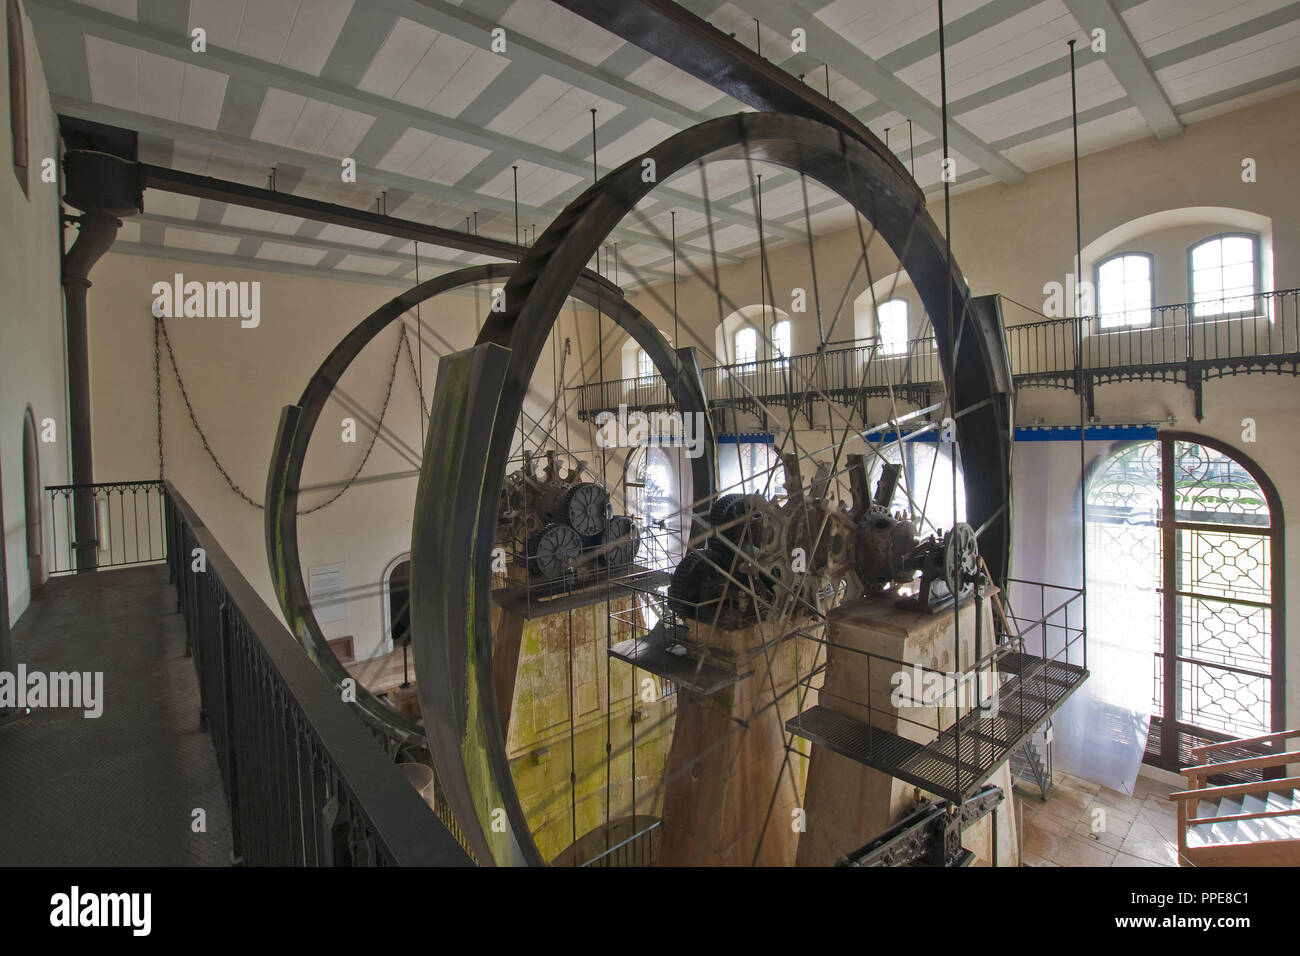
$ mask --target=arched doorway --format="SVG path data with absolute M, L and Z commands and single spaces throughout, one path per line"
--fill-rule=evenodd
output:
M 409 592 L 410 564 L 409 553 L 397 557 L 386 569 L 383 578 L 383 592 L 385 637 L 390 650 L 409 645 L 410 639 L 410 613 Z
M 23 471 L 23 489 L 25 514 L 27 563 L 31 589 L 41 588 L 45 579 L 45 566 L 43 554 L 42 504 L 38 446 L 35 421 L 32 409 L 28 405 L 23 422 L 22 457 Z
M 1146 609 L 1127 608 L 1120 602 L 1096 602 L 1102 613 L 1123 615 L 1128 626 L 1150 630 L 1152 646 L 1151 722 L 1144 762 L 1174 771 L 1193 762 L 1190 750 L 1203 744 L 1276 732 L 1285 725 L 1283 516 L 1277 491 L 1258 465 L 1239 451 L 1213 439 L 1182 432 L 1163 432 L 1158 439 L 1128 444 L 1098 467 L 1088 482 L 1089 592 L 1118 574 L 1130 585 L 1138 576 L 1148 581 Z

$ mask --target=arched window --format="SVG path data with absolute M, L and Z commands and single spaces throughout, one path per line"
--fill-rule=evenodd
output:
M 6 5 L 10 117 L 12 144 L 12 158 L 15 174 L 25 195 L 28 194 L 28 131 L 25 56 L 21 13 L 17 0 L 7 0 Z
M 789 320 L 783 320 L 774 324 L 772 328 L 772 339 L 773 357 L 778 367 L 785 366 L 791 354 L 791 324 Z
M 638 378 L 650 378 L 656 374 L 656 370 L 653 362 L 646 350 L 642 348 L 638 348 L 636 361 Z
M 752 327 L 743 327 L 736 332 L 733 343 L 735 360 L 735 364 L 748 367 L 752 367 L 756 361 L 758 353 L 757 344 L 757 331 Z
M 1254 297 L 1257 290 L 1258 237 L 1250 234 L 1225 234 L 1207 239 L 1191 247 L 1189 254 L 1189 272 L 1194 315 L 1200 317 L 1249 312 L 1254 311 Z
M 1130 444 L 1101 465 L 1088 481 L 1088 526 L 1089 614 L 1101 614 L 1097 628 L 1125 629 L 1153 649 L 1152 717 L 1145 761 L 1172 770 L 1192 763 L 1191 748 L 1228 739 L 1256 736 L 1282 729 L 1285 718 L 1284 680 L 1281 668 L 1284 624 L 1278 603 L 1283 595 L 1282 517 L 1277 493 L 1257 465 L 1225 445 L 1197 436 L 1165 431 L 1159 439 Z
M 907 351 L 908 329 L 908 303 L 906 299 L 894 298 L 881 303 L 877 306 L 877 332 L 879 339 L 881 354 L 888 355 L 902 354 Z
M 1109 257 L 1098 264 L 1096 277 L 1097 309 L 1100 328 L 1106 328 L 1149 325 L 1151 321 L 1153 278 L 1153 256 L 1145 253 L 1122 253 Z

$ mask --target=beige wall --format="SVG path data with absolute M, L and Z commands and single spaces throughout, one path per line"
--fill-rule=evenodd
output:
M 12 143 L 9 122 L 0 123 L 0 279 L 0 443 L 4 516 L 4 543 L 8 582 L 7 599 L 11 621 L 19 618 L 30 601 L 23 485 L 23 419 L 30 405 L 38 427 L 44 418 L 55 420 L 56 441 L 38 444 L 41 485 L 68 483 L 68 429 L 64 349 L 64 330 L 60 276 L 59 184 L 41 182 L 41 160 L 58 157 L 56 125 L 37 48 L 28 20 L 24 20 L 29 148 L 28 195 L 24 193 L 11 167 Z M 50 508 L 43 495 L 42 529 L 47 555 L 52 545 Z
M 102 481 L 152 477 L 158 473 L 154 386 L 153 284 L 181 273 L 186 281 L 261 281 L 261 320 L 257 328 L 243 328 L 236 318 L 175 318 L 164 320 L 185 388 L 212 451 L 235 483 L 259 504 L 264 500 L 266 477 L 281 408 L 296 402 L 321 361 L 356 323 L 399 291 L 393 288 L 230 267 L 152 259 L 109 252 L 94 269 L 89 300 L 96 479 Z M 313 566 L 342 563 L 348 592 L 346 619 L 322 624 L 328 638 L 353 636 L 359 659 L 385 650 L 381 586 L 383 574 L 395 557 L 409 551 L 416 474 L 422 446 L 415 377 L 405 352 L 398 361 L 392 394 L 381 435 L 356 484 L 331 506 L 299 519 L 300 549 L 305 576 Z M 269 576 L 263 532 L 264 513 L 237 496 L 219 474 L 192 425 L 164 348 L 161 357 L 165 470 L 271 607 L 278 610 Z M 361 461 L 372 434 L 364 419 L 336 401 L 323 414 L 309 450 L 302 481 L 304 488 L 347 480 Z M 486 289 L 480 295 L 448 294 L 422 306 L 424 394 L 432 398 L 439 355 L 471 345 L 489 301 Z M 366 348 L 339 382 L 339 390 L 373 417 L 381 410 L 399 335 L 394 324 Z M 533 416 L 543 416 L 552 398 L 549 343 L 528 409 Z M 343 417 L 357 419 L 356 444 L 343 443 Z M 309 508 L 333 495 L 335 487 L 305 495 L 301 507 Z M 559 334 L 571 335 L 576 316 L 567 311 Z M 407 315 L 410 340 L 418 355 L 414 316 Z
M 385 288 L 110 254 L 96 269 L 90 297 L 97 476 L 101 481 L 156 473 L 153 427 L 151 284 L 180 270 L 188 279 L 262 280 L 262 325 L 247 331 L 231 320 L 174 319 L 168 325 L 198 419 L 233 478 L 260 502 L 280 406 L 294 400 L 322 357 L 358 319 L 392 294 Z M 1274 288 L 1300 286 L 1300 192 L 1287 172 L 1300 148 L 1300 96 L 1292 95 L 1189 126 L 1185 133 L 1168 141 L 1144 139 L 1082 158 L 1084 245 L 1139 217 L 1197 205 L 1241 210 L 1271 219 Z M 1019 186 L 993 186 L 957 194 L 952 201 L 954 253 L 975 293 L 999 292 L 1034 309 L 1043 308 L 1043 283 L 1065 281 L 1074 257 L 1072 170 L 1067 163 L 1033 173 Z M 1162 419 L 1173 413 L 1182 427 L 1238 445 L 1263 466 L 1280 490 L 1287 516 L 1287 566 L 1300 569 L 1300 446 L 1289 438 L 1300 406 L 1300 390 L 1292 377 L 1246 376 L 1206 385 L 1206 421 L 1195 424 L 1189 391 L 1180 385 L 1109 385 L 1098 390 L 1097 413 L 1104 419 Z M 408 547 L 414 479 L 355 486 L 337 505 L 301 521 L 303 567 L 343 561 L 351 596 L 347 620 L 326 626 L 330 636 L 353 634 L 360 656 L 383 648 L 379 581 L 385 567 Z M 165 364 L 164 399 L 168 470 L 271 605 L 260 514 L 230 493 L 202 451 Z M 1185 246 L 1222 226 L 1208 219 L 1128 237 L 1123 245 L 1156 253 L 1157 301 L 1185 301 Z M 818 342 L 806 245 L 792 244 L 769 252 L 777 306 L 788 311 L 791 288 L 809 289 L 809 313 L 795 316 L 793 352 L 811 351 Z M 334 481 L 351 473 L 368 436 L 362 427 L 358 447 L 339 443 L 337 421 L 345 412 L 333 406 L 320 425 L 304 483 Z M 712 364 L 718 309 L 712 288 L 688 277 L 678 288 L 683 343 L 700 345 L 702 364 Z M 815 250 L 826 326 L 860 249 L 852 228 L 818 238 Z M 341 385 L 371 410 L 379 408 L 395 339 L 387 332 Z M 423 317 L 457 348 L 468 344 L 478 323 L 471 299 L 446 297 Z M 1077 420 L 1077 404 L 1070 393 L 1027 389 L 1020 398 L 1018 419 Z M 400 367 L 389 424 L 412 445 L 419 439 L 410 369 Z M 723 286 L 738 307 L 759 302 L 757 263 L 722 269 Z M 381 442 L 365 474 L 388 474 L 413 466 Z M 869 287 L 864 273 L 853 284 L 833 338 L 854 337 L 853 301 Z M 583 354 L 596 346 L 592 325 L 566 313 L 566 333 Z M 622 337 L 606 328 L 604 375 L 622 377 Z M 1300 652 L 1292 650 L 1289 676 L 1291 720 L 1300 719 Z M 632 299 L 661 329 L 672 329 L 672 316 L 644 292 Z M 880 281 L 895 269 L 895 258 L 878 242 L 872 246 L 872 278 Z M 1292 600 L 1287 622 L 1293 650 L 1300 639 L 1300 601 Z M 1241 446 L 1241 420 L 1256 419 L 1259 441 Z M 1258 183 L 1240 182 L 1242 157 L 1257 160 Z M 1009 324 L 1037 319 L 1035 313 L 1007 304 Z M 584 427 L 572 422 L 574 445 L 590 441 Z M 942 221 L 941 205 L 931 202 L 931 214 Z M 426 353 L 426 377 L 431 378 L 432 356 Z

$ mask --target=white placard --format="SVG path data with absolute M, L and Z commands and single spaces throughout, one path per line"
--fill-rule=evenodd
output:
M 348 619 L 348 606 L 345 594 L 346 584 L 343 566 L 341 563 L 308 568 L 308 587 L 312 606 L 318 622 L 322 623 L 342 621 Z

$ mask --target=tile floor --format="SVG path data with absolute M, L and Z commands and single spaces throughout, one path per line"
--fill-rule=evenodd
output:
M 1175 787 L 1139 776 L 1132 796 L 1065 774 L 1058 774 L 1057 786 L 1046 803 L 1040 800 L 1031 786 L 1016 792 L 1017 806 L 1022 818 L 1022 858 L 1025 866 L 1177 866 L 1176 806 L 1166 797 Z

